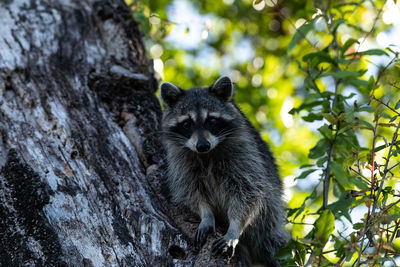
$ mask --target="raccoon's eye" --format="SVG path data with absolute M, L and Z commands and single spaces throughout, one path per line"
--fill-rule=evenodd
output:
M 214 125 L 218 123 L 218 119 L 214 118 L 212 118 L 212 117 L 208 119 L 208 123 L 211 125 Z
M 186 121 L 182 122 L 182 127 L 186 129 L 189 129 L 190 128 L 192 124 L 191 120 L 184 120 Z

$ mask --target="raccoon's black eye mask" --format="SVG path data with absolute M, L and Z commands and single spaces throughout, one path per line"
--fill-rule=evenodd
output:
M 197 125 L 197 128 L 207 130 L 213 135 L 218 137 L 219 136 L 226 135 L 231 133 L 237 128 L 232 121 L 226 120 L 222 118 L 216 117 L 208 117 L 202 125 Z M 196 126 L 192 119 L 190 118 L 181 122 L 174 126 L 172 126 L 169 130 L 174 133 L 189 139 L 192 135 L 195 130 Z
M 208 130 L 212 134 L 215 136 L 223 135 L 224 134 L 232 131 L 236 128 L 233 123 L 232 121 L 229 121 L 222 118 L 212 117 L 208 117 L 205 122 L 204 124 L 204 128 Z
M 191 119 L 188 119 L 178 124 L 178 126 L 186 129 L 190 129 L 192 127 L 193 123 Z
M 194 129 L 194 125 L 193 121 L 189 118 L 179 123 L 175 126 L 171 127 L 170 130 L 171 131 L 187 138 L 190 138 L 193 133 Z
M 206 122 L 207 122 L 211 125 L 215 125 L 219 122 L 219 118 L 213 117 L 209 117 Z

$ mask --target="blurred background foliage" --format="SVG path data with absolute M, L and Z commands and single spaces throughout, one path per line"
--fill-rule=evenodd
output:
M 400 119 L 400 91 L 398 55 L 400 48 L 400 5 L 394 1 L 372 0 L 368 1 L 308 0 L 206 0 L 200 1 L 178 0 L 171 1 L 161 0 L 126 0 L 143 32 L 147 50 L 154 63 L 154 69 L 161 80 L 170 81 L 183 88 L 209 86 L 221 75 L 229 75 L 235 84 L 235 100 L 271 147 L 277 160 L 285 187 L 285 198 L 288 203 L 288 229 L 294 239 L 278 255 L 284 262 L 283 266 L 317 265 L 322 266 L 350 266 L 373 265 L 400 266 L 400 240 L 399 235 L 400 209 L 398 205 L 400 193 L 398 160 L 400 151 L 398 145 L 397 132 Z

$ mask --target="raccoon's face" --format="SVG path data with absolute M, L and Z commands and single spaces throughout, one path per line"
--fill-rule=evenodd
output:
M 197 153 L 207 153 L 213 150 L 219 144 L 231 136 L 239 128 L 235 124 L 235 119 L 237 112 L 232 103 L 232 99 L 233 89 L 231 80 L 227 77 L 222 77 L 216 81 L 213 85 L 208 88 L 195 88 L 185 91 L 170 83 L 163 83 L 161 86 L 161 96 L 166 108 L 163 115 L 163 120 L 162 124 L 165 138 L 177 145 L 185 147 Z

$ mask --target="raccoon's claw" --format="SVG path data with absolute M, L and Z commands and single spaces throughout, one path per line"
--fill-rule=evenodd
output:
M 227 257 L 232 257 L 234 254 L 235 248 L 238 242 L 238 239 L 231 239 L 227 238 L 224 236 L 213 243 L 212 248 L 212 252 L 214 255 L 219 254 L 223 254 L 229 256 Z
M 211 226 L 201 227 L 199 226 L 196 232 L 195 239 L 196 244 L 200 247 L 204 244 L 208 235 L 214 231 L 214 228 Z

